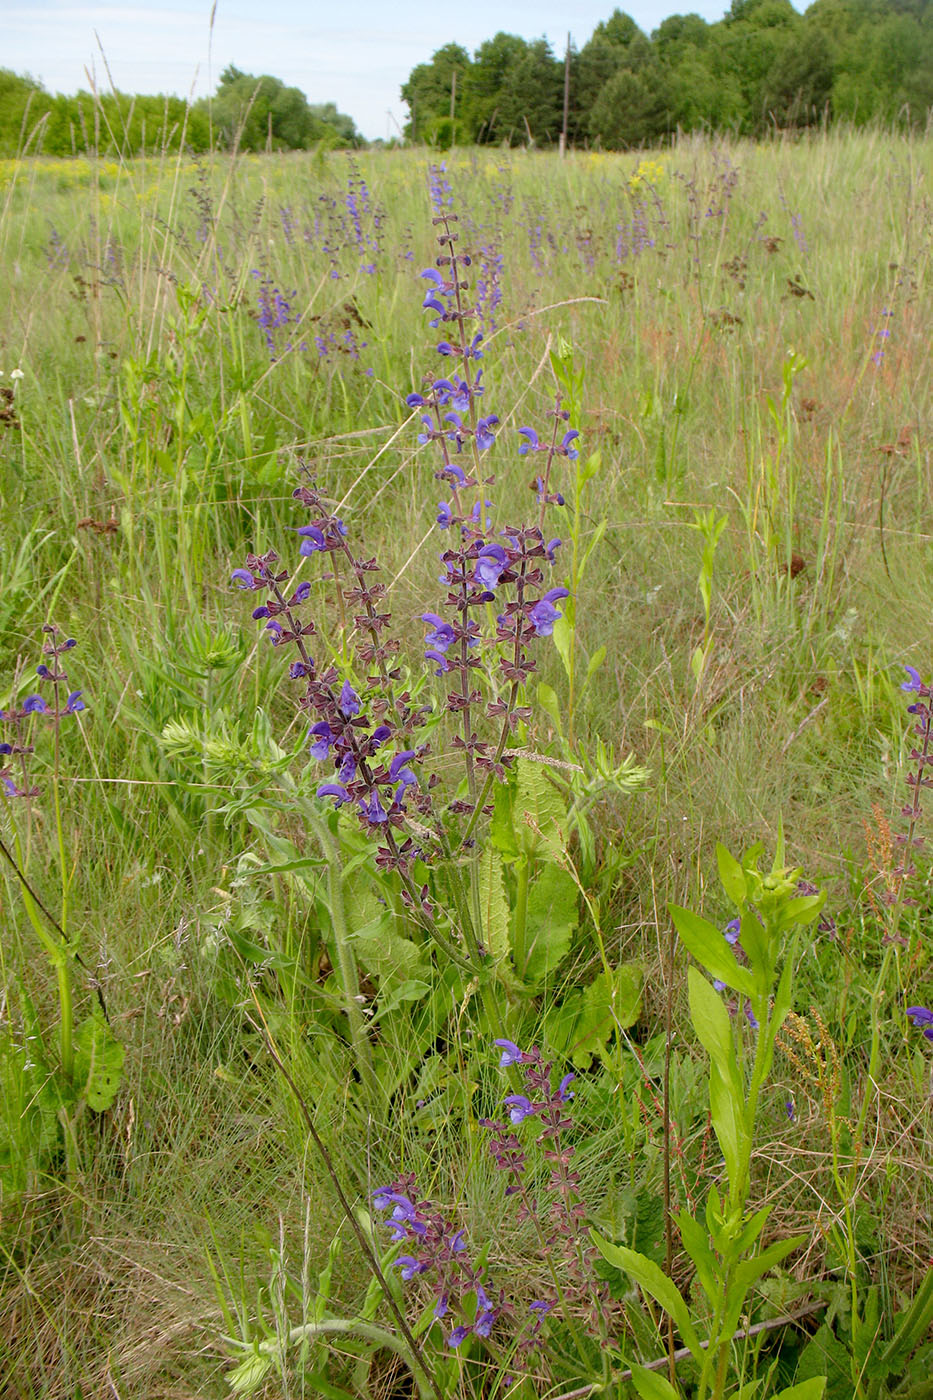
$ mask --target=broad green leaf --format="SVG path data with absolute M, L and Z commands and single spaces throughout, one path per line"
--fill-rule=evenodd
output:
M 667 1379 L 657 1371 L 650 1371 L 643 1367 L 634 1364 L 631 1369 L 632 1373 L 632 1383 L 639 1396 L 644 1400 L 680 1400 L 680 1396 Z
M 690 910 L 676 906 L 670 906 L 670 912 L 681 940 L 695 959 L 715 977 L 744 996 L 752 996 L 756 990 L 754 979 L 749 970 L 738 963 L 722 932 L 712 924 Z
M 795 1378 L 796 1385 L 822 1383 L 828 1400 L 852 1400 L 852 1383 L 848 1353 L 844 1345 L 837 1339 L 829 1325 L 824 1322 L 804 1348 L 799 1358 Z M 819 1396 L 825 1392 L 816 1390 L 809 1393 Z
M 746 1136 L 745 1124 L 732 1087 L 724 1078 L 719 1066 L 714 1062 L 710 1065 L 710 1098 L 711 1120 L 725 1163 L 730 1184 L 734 1189 L 738 1184 L 743 1172 L 743 1162 L 742 1145 Z
M 822 1400 L 826 1390 L 827 1380 L 826 1376 L 818 1376 L 783 1389 L 774 1396 L 774 1400 Z
M 628 1028 L 638 1019 L 641 1009 L 642 968 L 638 963 L 630 962 L 600 974 L 583 991 L 580 1017 L 572 1032 L 571 1058 L 578 1069 L 588 1067 L 594 1054 L 602 1056 L 615 1030 Z
M 691 965 L 688 969 L 688 993 L 691 1020 L 701 1044 L 726 1078 L 731 1082 L 736 1061 L 736 1053 L 729 1015 L 721 997 L 697 967 Z
M 521 852 L 518 835 L 515 829 L 515 794 L 517 782 L 517 776 L 514 769 L 509 772 L 505 783 L 496 784 L 493 805 L 493 813 L 490 824 L 490 843 L 502 855 L 504 860 L 508 862 L 515 861 Z
M 484 851 L 479 862 L 478 878 L 479 882 L 480 911 L 483 927 L 479 936 L 486 950 L 497 964 L 507 958 L 510 952 L 509 939 L 510 913 L 502 875 L 502 860 L 498 851 L 489 846 Z
M 226 1377 L 227 1382 L 234 1393 L 240 1395 L 249 1395 L 255 1393 L 264 1383 L 268 1375 L 273 1369 L 273 1360 L 270 1356 L 262 1354 L 257 1350 L 240 1362 Z
M 586 682 L 588 682 L 605 661 L 607 654 L 607 649 L 606 645 L 601 645 L 592 655 L 587 666 L 586 678 Z
M 517 765 L 517 784 L 514 811 L 518 843 L 527 856 L 545 852 L 553 861 L 562 855 L 569 824 L 565 806 L 556 788 L 549 778 L 543 765 L 520 759 Z
M 74 1038 L 74 1079 L 79 1098 L 83 1098 L 94 1111 L 102 1112 L 110 1107 L 118 1091 L 122 1076 L 125 1048 L 116 1037 L 100 1011 L 96 1011 L 78 1026 Z
M 826 900 L 826 891 L 821 891 L 814 895 L 801 896 L 788 900 L 780 910 L 777 926 L 781 929 L 785 929 L 795 924 L 805 925 L 811 923 L 816 919 Z
M 528 951 L 524 969 L 516 969 L 530 984 L 540 984 L 558 967 L 570 950 L 571 939 L 578 920 L 576 885 L 571 876 L 559 866 L 547 863 L 532 881 L 528 896 L 525 931 L 525 945 Z
M 423 980 L 428 974 L 424 949 L 393 931 L 391 914 L 381 913 L 360 927 L 353 928 L 349 935 L 350 945 L 361 968 L 378 982 L 380 990 L 396 989 L 399 985 Z
M 559 701 L 556 693 L 550 685 L 540 682 L 537 689 L 537 698 L 540 706 L 553 722 L 558 733 L 562 735 L 562 720 Z
M 711 1302 L 717 1302 L 721 1290 L 717 1278 L 716 1257 L 710 1245 L 707 1232 L 703 1225 L 684 1209 L 675 1217 L 680 1231 L 682 1242 L 696 1269 L 698 1278 L 704 1291 Z
M 804 1235 L 779 1241 L 768 1246 L 753 1258 L 744 1260 L 735 1267 L 730 1285 L 728 1305 L 725 1312 L 724 1330 L 728 1334 L 736 1329 L 748 1292 L 754 1283 L 805 1241 Z
M 721 843 L 717 843 L 716 852 L 720 880 L 726 893 L 732 902 L 738 906 L 742 906 L 745 902 L 747 897 L 747 881 L 741 865 Z
M 626 1271 L 646 1293 L 650 1294 L 673 1319 L 684 1341 L 696 1359 L 700 1359 L 702 1352 L 697 1334 L 693 1326 L 686 1303 L 676 1286 L 657 1264 L 637 1252 L 608 1242 L 596 1230 L 591 1230 L 590 1235 L 597 1248 L 610 1263 Z

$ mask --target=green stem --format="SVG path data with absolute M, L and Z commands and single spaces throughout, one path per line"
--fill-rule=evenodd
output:
M 516 898 L 513 923 L 513 956 L 516 972 L 520 979 L 524 977 L 526 958 L 525 940 L 530 870 L 530 860 L 526 855 L 517 865 L 517 879 Z
M 375 1104 L 378 1097 L 378 1082 L 374 1073 L 366 1027 L 359 999 L 359 978 L 355 959 L 349 941 L 349 931 L 347 926 L 342 882 L 343 872 L 338 845 L 323 822 L 312 819 L 313 826 L 327 862 L 328 903 L 332 925 L 333 943 L 336 958 L 335 967 L 343 996 L 355 1063 L 370 1104 Z

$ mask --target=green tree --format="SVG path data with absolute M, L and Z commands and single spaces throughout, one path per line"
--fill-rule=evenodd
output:
M 469 90 L 470 58 L 466 50 L 458 44 L 450 43 L 435 52 L 429 63 L 417 65 L 401 88 L 401 97 L 408 106 L 411 114 L 404 132 L 410 139 L 435 144 L 445 144 L 439 138 L 446 135 L 448 145 L 454 134 L 446 131 L 442 125 L 445 121 L 449 124 L 452 94 Z M 458 133 L 468 140 L 473 139 L 473 132 Z M 455 102 L 455 127 L 459 105 Z M 456 91 L 454 85 L 456 74 Z

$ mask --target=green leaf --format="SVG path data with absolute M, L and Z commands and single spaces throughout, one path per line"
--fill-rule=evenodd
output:
M 577 1068 L 588 1068 L 593 1055 L 602 1056 L 615 1030 L 628 1028 L 639 1018 L 641 1007 L 642 967 L 637 962 L 630 962 L 598 975 L 582 994 L 580 1015 L 572 1033 L 571 1059 Z
M 391 914 L 380 914 L 349 934 L 349 941 L 360 966 L 377 981 L 382 992 L 415 982 L 421 983 L 428 975 L 424 948 L 394 932 Z
M 721 882 L 726 893 L 732 902 L 738 906 L 744 905 L 747 897 L 747 881 L 741 865 L 721 843 L 717 843 L 716 851 L 718 868 Z
M 729 1015 L 721 997 L 698 969 L 691 965 L 688 969 L 688 994 L 691 1020 L 698 1037 L 705 1050 L 727 1079 L 732 1079 L 731 1069 L 736 1065 L 736 1052 Z
M 596 1230 L 590 1230 L 591 1238 L 602 1255 L 612 1264 L 626 1271 L 673 1319 L 684 1341 L 695 1358 L 699 1360 L 702 1354 L 699 1339 L 690 1318 L 687 1304 L 674 1284 L 657 1264 L 637 1252 L 608 1242 Z
M 642 1400 L 680 1400 L 680 1396 L 667 1379 L 659 1373 L 634 1364 L 631 1369 L 634 1388 Z
M 542 868 L 529 889 L 526 915 L 525 938 L 528 951 L 523 975 L 530 984 L 540 984 L 558 967 L 570 950 L 572 934 L 578 923 L 577 890 L 573 877 L 559 866 L 548 863 Z
M 717 1301 L 721 1290 L 716 1278 L 717 1266 L 716 1257 L 710 1245 L 707 1232 L 703 1225 L 684 1209 L 675 1217 L 680 1231 L 682 1242 L 696 1269 L 698 1278 L 704 1291 L 712 1303 Z
M 527 856 L 546 853 L 553 861 L 562 855 L 569 823 L 565 806 L 558 791 L 548 777 L 544 766 L 525 760 L 518 760 L 515 806 L 517 839 L 521 848 Z
M 93 1111 L 102 1112 L 111 1106 L 120 1086 L 125 1055 L 125 1050 L 98 1009 L 78 1026 L 74 1036 L 74 1079 L 78 1096 L 84 1099 Z
M 710 1067 L 710 1104 L 712 1125 L 722 1151 L 730 1184 L 733 1188 L 737 1187 L 743 1174 L 743 1156 L 741 1148 L 746 1136 L 744 1120 L 731 1084 L 727 1082 L 718 1065 L 714 1061 Z
M 554 624 L 552 633 L 555 646 L 561 659 L 567 678 L 573 680 L 573 639 L 575 632 L 575 627 L 573 617 L 574 611 L 571 599 L 565 599 L 563 605 L 563 613 Z
M 490 827 L 490 843 L 503 857 L 507 862 L 515 861 L 521 853 L 514 824 L 515 795 L 517 776 L 514 769 L 508 773 L 506 782 L 496 785 Z
M 510 913 L 502 875 L 502 859 L 498 851 L 490 846 L 484 850 L 479 862 L 478 878 L 479 884 L 480 914 L 482 922 L 482 930 L 479 936 L 485 948 L 497 965 L 508 957 L 510 950 L 509 935 Z
M 538 686 L 537 691 L 538 703 L 554 724 L 558 734 L 562 734 L 562 719 L 557 694 L 551 686 L 541 681 Z
M 588 682 L 605 661 L 607 654 L 607 649 L 606 645 L 601 645 L 593 654 L 590 659 L 587 667 L 586 678 L 586 682 Z
M 844 1346 L 835 1336 L 828 1324 L 823 1323 L 804 1348 L 799 1358 L 795 1379 L 797 1385 L 807 1383 L 812 1385 L 822 1380 L 828 1400 L 851 1400 L 852 1388 L 848 1354 Z M 816 1390 L 811 1394 L 822 1395 L 822 1391 Z
M 828 1378 L 822 1376 L 811 1378 L 803 1382 L 783 1389 L 774 1396 L 774 1400 L 821 1400 L 825 1393 Z
M 744 996 L 751 996 L 756 992 L 755 983 L 751 972 L 738 963 L 722 932 L 707 920 L 687 909 L 669 905 L 670 912 L 681 940 L 696 960 L 716 978 Z

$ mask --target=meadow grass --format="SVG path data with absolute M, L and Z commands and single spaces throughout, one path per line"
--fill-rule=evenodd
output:
M 426 1195 L 459 1205 L 494 1274 L 531 1298 L 546 1277 L 525 1228 L 511 1224 L 475 1118 L 492 1110 L 496 1085 L 477 1072 L 468 1019 L 438 1029 L 438 1046 L 381 1117 L 360 1105 L 345 1041 L 335 1036 L 329 965 L 314 942 L 322 906 L 288 874 L 252 874 L 278 850 L 271 835 L 222 812 L 256 754 L 301 743 L 294 707 L 228 578 L 248 550 L 286 549 L 300 461 L 383 565 L 399 635 L 417 647 L 421 613 L 437 608 L 436 483 L 404 396 L 420 387 L 429 349 L 417 272 L 433 260 L 427 154 L 391 152 L 114 162 L 30 159 L 0 164 L 0 250 L 8 292 L 0 339 L 8 411 L 0 427 L 0 704 L 23 694 L 48 619 L 79 641 L 68 670 L 89 706 L 60 737 L 72 918 L 128 1056 L 114 1106 L 82 1122 L 82 1151 L 67 1172 L 18 1143 L 26 1167 L 0 1198 L 0 1369 L 11 1397 L 227 1395 L 231 1336 L 277 1335 L 309 1315 L 341 1212 L 255 1026 L 252 985 L 356 1197 L 409 1169 Z M 623 1232 L 639 1193 L 655 1189 L 664 1128 L 651 1099 L 663 1034 L 668 901 L 725 917 L 712 880 L 714 843 L 773 847 L 782 822 L 791 861 L 826 891 L 836 930 L 815 936 L 802 956 L 796 1011 L 821 1014 L 842 1066 L 834 1102 L 785 1055 L 753 1163 L 757 1199 L 773 1203 L 772 1230 L 808 1239 L 765 1298 L 777 1311 L 808 1295 L 840 1299 L 828 1137 L 834 1117 L 849 1124 L 865 1090 L 872 987 L 887 944 L 882 889 L 891 882 L 911 739 L 899 686 L 907 663 L 929 676 L 933 490 L 929 445 L 933 143 L 884 133 L 763 145 L 688 140 L 650 157 L 454 151 L 445 166 L 474 268 L 501 255 L 501 302 L 488 310 L 483 411 L 500 413 L 495 492 L 501 518 L 521 518 L 533 500 L 515 429 L 542 420 L 555 395 L 547 351 L 566 339 L 586 372 L 579 422 L 584 453 L 603 457 L 584 502 L 581 542 L 606 521 L 576 606 L 577 643 L 584 660 L 605 644 L 607 658 L 577 702 L 574 731 L 585 748 L 601 737 L 650 771 L 642 792 L 594 808 L 598 877 L 569 962 L 533 1010 L 539 1018 L 600 970 L 592 913 L 611 961 L 637 960 L 646 975 L 637 1022 L 609 1054 L 617 1086 L 596 1059 L 578 1094 L 580 1190 L 602 1227 Z M 914 1290 L 931 1253 L 930 1047 L 905 1031 L 897 1005 L 930 1000 L 930 882 L 924 854 L 886 989 L 882 1063 L 854 1205 L 859 1268 L 888 1316 Z M 54 1036 L 57 992 L 8 867 L 1 886 L 3 1034 Z M 680 1029 L 672 1063 L 672 1111 L 680 1145 L 675 1193 L 701 1190 L 709 1136 L 690 1031 Z M 385 1353 L 364 1373 L 343 1355 L 275 1375 L 266 1394 L 326 1394 L 324 1372 L 357 1394 L 407 1394 Z M 55 888 L 50 745 L 38 744 L 25 842 L 39 892 Z M 359 1309 L 368 1277 L 348 1234 L 333 1279 L 333 1307 Z M 708 574 L 708 615 L 698 585 L 703 547 L 696 511 L 727 517 Z M 291 961 L 245 972 L 227 939 L 231 928 Z M 556 651 L 543 649 L 540 674 L 566 704 L 566 680 Z M 553 721 L 536 708 L 531 741 L 556 754 Z M 622 1079 L 638 1119 L 638 1148 L 618 1106 Z M 683 977 L 673 987 L 674 1024 L 686 1026 Z M 462 1394 L 483 1394 L 481 1377 L 465 1367 Z M 278 834 L 301 843 L 298 807 Z M 709 644 L 699 677 L 690 658 Z

